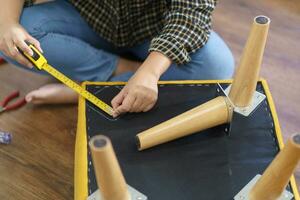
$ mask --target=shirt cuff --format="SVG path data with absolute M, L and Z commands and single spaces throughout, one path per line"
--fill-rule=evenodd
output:
M 183 45 L 174 38 L 169 36 L 165 36 L 161 35 L 161 36 L 153 38 L 150 45 L 149 52 L 156 51 L 161 53 L 169 58 L 173 61 L 178 64 L 183 64 L 189 62 L 191 59 L 188 52 L 186 50 Z
M 25 0 L 24 3 L 24 7 L 32 6 L 34 4 L 35 0 Z

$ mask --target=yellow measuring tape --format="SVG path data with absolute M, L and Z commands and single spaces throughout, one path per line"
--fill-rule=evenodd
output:
M 112 116 L 113 112 L 113 108 L 101 100 L 72 80 L 48 64 L 46 59 L 32 44 L 28 43 L 27 43 L 30 48 L 31 48 L 33 52 L 33 56 L 28 55 L 25 51 L 24 54 L 39 70 L 44 70 L 63 83 L 75 91 L 80 95 L 104 111 L 108 114 Z

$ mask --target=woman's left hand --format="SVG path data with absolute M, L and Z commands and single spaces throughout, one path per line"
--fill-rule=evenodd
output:
M 145 112 L 150 110 L 155 104 L 157 100 L 158 96 L 158 88 L 157 83 L 159 78 L 152 74 L 147 74 L 147 72 L 141 70 L 136 73 L 128 82 L 127 84 L 116 97 L 112 100 L 112 104 L 114 111 L 114 117 L 115 117 L 123 113 L 130 112 Z
M 117 117 L 119 115 L 123 113 L 130 112 L 145 112 L 150 110 L 155 104 L 158 98 L 158 88 L 157 84 L 160 77 L 167 69 L 171 65 L 171 60 L 162 54 L 158 52 L 151 52 L 148 57 L 142 65 L 136 72 L 126 85 L 116 97 L 111 102 L 114 110 L 113 117 Z

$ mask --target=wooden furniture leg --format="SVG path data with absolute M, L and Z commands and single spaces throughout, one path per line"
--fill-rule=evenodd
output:
M 289 140 L 286 145 L 276 157 L 266 170 L 258 181 L 252 189 L 249 194 L 250 200 L 275 200 L 280 197 L 282 193 L 286 187 L 288 183 L 290 178 L 295 170 L 298 163 L 300 159 L 300 133 L 292 136 Z
M 270 23 L 270 19 L 265 16 L 257 16 L 254 20 L 248 39 L 241 58 L 240 63 L 236 70 L 230 92 L 229 93 L 229 97 L 231 101 L 235 106 L 240 107 L 246 107 L 250 105 L 254 92 L 255 92 L 258 79 L 264 51 L 268 33 Z
M 90 140 L 89 144 L 91 151 L 96 177 L 97 183 L 102 196 L 106 200 L 131 200 L 129 191 L 128 193 L 128 188 L 117 159 L 111 143 L 110 139 L 105 136 L 99 135 L 94 137 Z
M 229 122 L 231 118 L 232 111 L 228 102 L 227 101 L 226 97 L 220 96 L 216 98 L 194 108 L 165 122 L 138 134 L 137 136 L 138 146 L 138 150 L 143 150 L 166 142 L 189 135 L 198 131 L 202 130 L 222 124 Z

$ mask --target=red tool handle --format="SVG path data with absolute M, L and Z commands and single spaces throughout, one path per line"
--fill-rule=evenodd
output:
M 10 101 L 15 98 L 19 96 L 20 95 L 19 91 L 16 91 L 12 93 L 3 100 L 0 104 L 1 107 L 5 107 L 9 102 Z
M 22 99 L 13 104 L 6 107 L 5 108 L 6 111 L 11 110 L 13 110 L 21 107 L 27 103 L 25 99 L 26 98 L 22 98 Z

